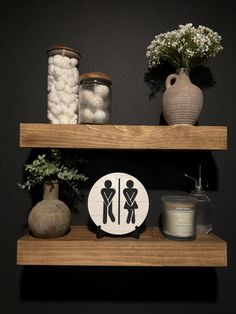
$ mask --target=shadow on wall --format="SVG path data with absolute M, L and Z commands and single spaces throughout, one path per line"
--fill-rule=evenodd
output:
M 21 301 L 28 301 L 85 301 L 127 301 L 180 302 L 206 302 L 216 302 L 218 298 L 218 283 L 216 274 L 214 268 L 165 268 L 119 267 L 81 267 L 27 266 L 23 268 L 21 283 Z M 203 284 L 207 282 L 207 285 Z
M 86 224 L 88 219 L 87 202 L 87 198 L 90 190 L 95 182 L 103 176 L 113 172 L 123 172 L 134 176 L 143 184 L 149 194 L 150 208 L 147 220 L 147 225 L 156 225 L 161 205 L 160 197 L 165 194 L 180 194 L 184 195 L 190 192 L 194 186 L 194 182 L 183 176 L 183 172 L 193 177 L 198 178 L 199 165 L 202 164 L 202 178 L 207 180 L 209 184 L 208 191 L 214 191 L 218 189 L 218 171 L 212 153 L 208 151 L 136 151 L 84 150 L 81 153 L 81 157 L 86 159 L 88 163 L 84 172 L 90 178 L 85 182 L 80 184 L 83 191 L 81 199 L 76 205 L 73 211 L 76 223 L 81 225 Z M 32 207 L 42 199 L 42 187 L 40 187 L 31 194 L 32 200 Z M 60 196 L 60 199 L 66 203 L 72 209 L 69 199 Z M 37 149 L 34 153 L 39 153 Z
M 85 183 L 84 187 L 90 189 L 95 182 L 101 177 L 112 172 L 123 172 L 134 176 L 139 180 L 140 180 L 147 190 L 177 190 L 185 192 L 190 192 L 194 185 L 192 181 L 183 176 L 183 173 L 187 173 L 192 176 L 197 178 L 200 164 L 202 165 L 202 175 L 209 183 L 209 190 L 218 190 L 218 172 L 213 155 L 210 151 L 110 151 L 102 150 L 100 151 L 84 151 L 83 155 L 88 161 L 88 165 L 86 174 L 90 178 Z
M 178 190 L 184 192 L 190 192 L 194 185 L 192 181 L 183 176 L 183 173 L 186 173 L 193 177 L 198 178 L 199 165 L 202 165 L 202 177 L 208 181 L 209 185 L 209 190 L 218 190 L 218 171 L 211 151 L 140 151 L 98 150 L 82 150 L 80 158 L 84 158 L 88 162 L 84 168 L 80 169 L 89 179 L 85 182 L 81 183 L 81 189 L 90 190 L 94 183 L 103 176 L 113 172 L 123 172 L 134 176 L 144 185 L 147 190 Z M 31 195 L 33 205 L 42 199 L 42 187 L 37 188 Z M 27 163 L 39 154 L 42 154 L 46 151 L 42 149 L 33 149 L 26 163 Z M 69 150 L 73 154 L 74 150 Z

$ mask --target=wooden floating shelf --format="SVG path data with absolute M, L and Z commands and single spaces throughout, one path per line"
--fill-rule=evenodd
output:
M 135 239 L 130 237 L 104 237 L 98 240 L 95 234 L 90 231 L 84 226 L 73 226 L 68 234 L 62 237 L 54 239 L 38 239 L 26 234 L 17 241 L 17 265 L 69 265 L 106 266 L 195 266 L 218 267 L 227 266 L 227 243 L 223 240 L 213 234 L 199 236 L 196 240 L 190 241 L 176 241 L 165 239 L 157 227 L 149 227 L 145 232 L 141 234 L 139 239 Z
M 74 125 L 38 124 L 22 123 L 20 126 L 20 147 L 70 148 L 91 149 L 124 149 L 173 150 L 227 150 L 227 126 L 188 126 L 184 125 L 164 126 L 122 125 Z

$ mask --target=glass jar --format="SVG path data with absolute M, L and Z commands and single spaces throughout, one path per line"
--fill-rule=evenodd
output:
M 91 72 L 80 75 L 80 79 L 79 100 L 79 115 L 78 124 L 107 124 L 110 120 L 111 93 L 111 87 L 112 79 L 106 74 L 102 72 Z
M 211 205 L 211 201 L 206 192 L 203 188 L 199 189 L 195 189 L 191 191 L 190 196 L 196 198 L 197 200 L 197 234 L 207 234 L 211 232 L 212 230 L 212 222 Z
M 79 52 L 73 48 L 62 46 L 54 46 L 49 48 L 47 52 L 48 58 L 48 92 L 47 115 L 49 122 L 53 124 L 77 124 L 78 120 L 78 102 L 79 80 L 79 61 L 81 56 Z
M 161 199 L 163 204 L 162 229 L 164 236 L 170 239 L 177 240 L 192 240 L 196 238 L 196 206 L 197 200 L 189 196 L 163 196 Z

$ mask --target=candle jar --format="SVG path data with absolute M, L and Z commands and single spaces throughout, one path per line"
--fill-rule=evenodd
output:
M 81 56 L 79 52 L 73 48 L 62 46 L 53 46 L 47 51 L 48 57 L 48 97 L 47 116 L 50 123 L 55 124 L 77 124 L 78 120 L 78 102 L 79 80 L 79 61 Z
M 91 72 L 80 75 L 79 101 L 79 113 L 78 124 L 107 124 L 110 120 L 110 116 L 111 94 L 111 85 L 112 81 L 110 77 L 106 74 L 102 72 Z
M 178 240 L 192 240 L 196 238 L 196 206 L 197 200 L 189 196 L 163 196 L 161 199 L 163 204 L 162 227 L 162 231 L 165 237 L 169 239 Z

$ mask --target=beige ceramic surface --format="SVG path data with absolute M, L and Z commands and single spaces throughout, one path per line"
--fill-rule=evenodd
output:
M 167 77 L 166 82 L 166 90 L 163 95 L 162 102 L 162 106 L 163 114 L 166 121 L 169 125 L 180 124 L 194 125 L 198 121 L 200 114 L 202 110 L 203 100 L 203 95 L 201 89 L 195 85 L 191 83 L 189 76 L 189 69 L 182 68 L 177 70 L 177 74 L 172 74 Z

